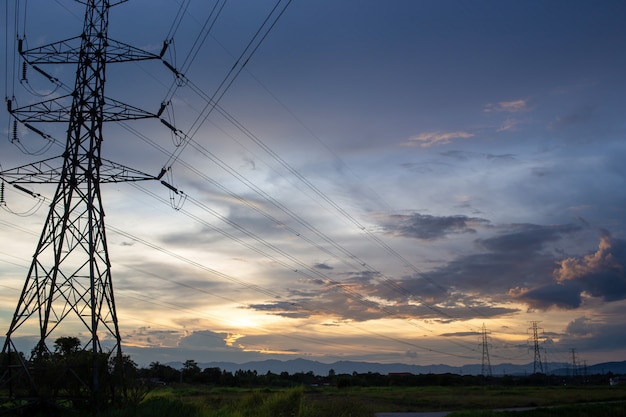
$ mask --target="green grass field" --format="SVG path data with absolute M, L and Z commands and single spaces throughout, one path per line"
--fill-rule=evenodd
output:
M 380 412 L 452 411 L 451 417 L 589 417 L 593 416 L 612 417 L 626 417 L 626 386 L 472 386 L 377 387 L 312 387 L 247 389 L 243 388 L 221 388 L 202 385 L 184 385 L 174 384 L 136 394 L 124 407 L 107 409 L 98 414 L 103 417 L 371 417 Z M 521 407 L 537 407 L 530 411 L 500 412 L 492 410 Z M 75 410 L 70 414 L 77 417 L 88 416 L 93 414 Z M 55 413 L 43 412 L 39 414 L 49 417 Z
M 168 386 L 151 391 L 143 400 L 134 406 L 118 410 L 108 410 L 103 417 L 186 417 L 372 417 L 378 412 L 438 411 L 456 411 L 451 417 L 489 417 L 513 415 L 517 417 L 541 417 L 552 416 L 585 417 L 589 416 L 626 417 L 626 386 L 497 387 L 491 386 L 445 387 L 416 387 L 338 388 L 334 387 L 278 389 L 242 389 L 214 388 L 198 386 Z M 511 413 L 484 411 L 512 407 L 540 407 L 536 410 Z

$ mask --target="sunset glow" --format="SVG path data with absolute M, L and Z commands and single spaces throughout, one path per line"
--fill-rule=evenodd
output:
M 108 249 L 123 348 L 139 365 L 193 359 L 199 362 L 306 358 L 327 362 L 346 360 L 392 363 L 461 365 L 481 362 L 482 325 L 488 330 L 492 362 L 521 364 L 533 361 L 529 346 L 531 322 L 539 323 L 542 348 L 550 361 L 566 362 L 573 347 L 587 363 L 626 360 L 626 151 L 624 113 L 626 106 L 626 3 L 618 1 L 522 1 L 293 1 L 245 64 L 237 61 L 272 8 L 273 2 L 229 1 L 206 38 L 201 30 L 214 2 L 192 1 L 175 33 L 166 38 L 181 2 L 132 0 L 111 8 L 109 36 L 157 54 L 170 41 L 164 61 L 107 64 L 107 96 L 156 113 L 164 105 L 158 119 L 107 123 L 102 157 L 159 177 L 158 181 L 102 183 Z M 0 326 L 4 335 L 10 324 L 48 211 L 55 184 L 27 184 L 27 193 L 6 182 L 0 214 Z M 0 172 L 62 154 L 67 127 L 60 123 L 37 123 L 43 136 L 1 111 Z M 11 26 L 3 46 L 9 64 L 2 67 L 6 99 L 24 105 L 57 96 L 74 81 L 72 65 L 43 65 L 63 85 L 59 87 L 29 65 L 24 75 Z M 79 2 L 29 2 L 23 30 L 30 48 L 80 34 L 84 10 Z M 38 330 L 28 324 L 15 336 L 19 347 L 29 352 Z M 177 77 L 167 65 L 185 72 Z

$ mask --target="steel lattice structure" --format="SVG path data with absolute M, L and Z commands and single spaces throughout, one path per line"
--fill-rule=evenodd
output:
M 23 289 L 10 325 L 2 351 L 3 364 L 0 383 L 9 395 L 4 401 L 20 407 L 29 402 L 52 402 L 57 405 L 64 398 L 75 401 L 78 394 L 93 403 L 101 401 L 105 374 L 111 372 L 111 364 L 122 359 L 121 340 L 115 303 L 100 184 L 110 182 L 149 180 L 155 177 L 101 158 L 104 124 L 109 121 L 140 119 L 159 116 L 105 97 L 105 72 L 107 64 L 148 59 L 161 59 L 161 55 L 152 54 L 108 38 L 108 17 L 110 7 L 115 6 L 108 0 L 88 0 L 86 4 L 83 32 L 80 36 L 27 50 L 19 43 L 20 56 L 30 65 L 57 64 L 76 64 L 74 90 L 68 95 L 20 108 L 13 108 L 10 100 L 7 106 L 13 118 L 34 130 L 32 123 L 68 123 L 65 152 L 60 156 L 1 172 L 2 180 L 19 188 L 24 183 L 58 183 Z M 49 345 L 55 338 L 69 336 L 60 332 L 68 328 L 77 329 L 91 338 L 80 348 L 91 358 L 88 372 L 82 373 L 70 367 L 51 370 L 46 361 L 53 353 Z M 18 353 L 15 340 L 26 328 L 38 328 L 37 341 L 28 358 Z M 62 387 L 66 383 L 82 388 L 74 392 Z
M 528 330 L 532 330 L 532 337 L 534 353 L 533 373 L 544 373 L 544 369 L 541 357 L 539 344 L 540 340 L 539 332 L 540 328 L 538 327 L 539 321 L 531 321 L 532 327 Z
M 489 348 L 489 333 L 484 323 L 481 329 L 482 358 L 481 374 L 486 377 L 490 377 L 494 375 L 492 375 L 492 370 L 490 361 Z

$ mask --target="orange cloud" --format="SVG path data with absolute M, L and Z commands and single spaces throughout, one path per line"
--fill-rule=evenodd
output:
M 560 267 L 553 272 L 557 282 L 562 282 L 575 279 L 594 273 L 606 271 L 618 271 L 623 273 L 623 267 L 615 257 L 612 252 L 612 241 L 611 236 L 606 233 L 601 236 L 598 249 L 597 251 L 582 258 L 566 258 L 560 262 Z
M 413 146 L 428 147 L 436 145 L 446 144 L 455 139 L 463 139 L 473 137 L 475 134 L 463 131 L 446 132 L 438 131 L 434 131 L 432 132 L 426 132 L 409 138 L 408 142 L 403 143 L 406 146 Z
M 224 341 L 226 344 L 226 346 L 233 347 L 236 342 L 239 338 L 244 337 L 244 335 L 240 334 L 233 333 L 229 333 L 224 340 Z

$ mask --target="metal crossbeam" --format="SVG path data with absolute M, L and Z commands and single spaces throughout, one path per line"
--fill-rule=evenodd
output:
M 105 122 L 151 118 L 157 115 L 106 97 L 104 93 L 106 64 L 159 58 L 161 57 L 108 38 L 108 14 L 112 3 L 108 0 L 87 0 L 82 35 L 36 48 L 20 52 L 28 64 L 77 64 L 74 88 L 71 94 L 20 108 L 13 108 L 9 100 L 8 108 L 11 115 L 34 131 L 41 133 L 32 123 L 68 123 L 65 151 L 62 155 L 0 172 L 0 177 L 17 188 L 36 195 L 18 184 L 57 183 L 57 186 L 16 309 L 7 332 L 0 360 L 0 395 L 8 394 L 7 398 L 0 398 L 0 413 L 29 404 L 73 404 L 87 400 L 96 411 L 104 402 L 114 401 L 108 388 L 119 375 L 111 374 L 111 364 L 115 364 L 114 371 L 121 369 L 122 357 L 121 342 L 112 283 L 100 183 L 152 180 L 159 178 L 108 160 L 101 157 L 102 133 Z M 78 361 L 88 357 L 87 365 L 51 365 L 54 355 L 50 347 L 51 340 L 79 333 L 88 334 L 90 339 L 84 344 L 82 354 L 72 360 Z M 37 340 L 28 357 L 17 351 L 15 341 L 18 336 L 31 336 L 35 327 Z

